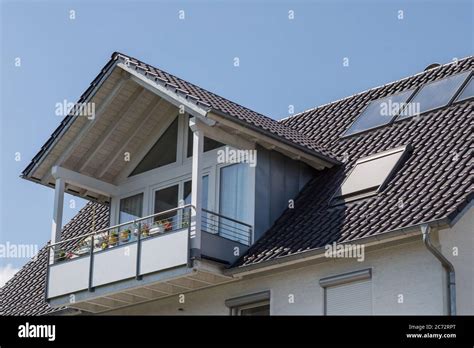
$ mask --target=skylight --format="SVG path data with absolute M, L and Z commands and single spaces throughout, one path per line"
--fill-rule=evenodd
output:
M 372 129 L 385 125 L 391 122 L 395 116 L 397 116 L 399 112 L 404 106 L 408 99 L 413 93 L 414 89 L 396 94 L 370 102 L 369 104 L 362 112 L 345 133 L 344 136 L 346 136 Z
M 395 171 L 412 147 L 408 145 L 382 152 L 357 160 L 354 167 L 342 184 L 340 188 L 335 194 L 331 203 L 339 204 L 338 203 L 350 201 L 366 197 L 373 195 L 379 192 L 384 188 Z
M 470 73 L 469 71 L 454 75 L 430 83 L 423 86 L 410 101 L 410 106 L 404 109 L 398 119 L 403 119 L 445 106 L 451 101 Z
M 470 98 L 474 97 L 474 76 L 472 76 L 469 81 L 463 89 L 456 99 L 456 102 L 466 100 Z

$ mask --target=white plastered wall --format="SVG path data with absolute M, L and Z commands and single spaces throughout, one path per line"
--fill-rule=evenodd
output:
M 366 253 L 364 262 L 358 262 L 352 259 L 330 260 L 296 269 L 242 280 L 219 286 L 185 294 L 184 303 L 180 303 L 178 295 L 171 297 L 106 313 L 109 314 L 136 315 L 140 314 L 157 315 L 191 314 L 229 315 L 229 310 L 224 304 L 226 299 L 271 289 L 271 315 L 321 315 L 323 311 L 323 290 L 318 283 L 320 278 L 372 267 L 373 314 L 388 315 L 439 315 L 446 314 L 445 297 L 445 273 L 439 261 L 427 251 L 422 243 L 420 234 L 419 238 L 406 244 L 399 240 L 399 245 L 376 250 Z M 399 304 L 401 294 L 404 302 Z M 290 303 L 290 298 L 294 298 L 294 303 Z

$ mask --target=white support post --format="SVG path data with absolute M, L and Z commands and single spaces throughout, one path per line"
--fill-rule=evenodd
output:
M 196 118 L 194 117 L 190 119 L 190 127 L 193 132 L 193 151 L 192 164 L 191 203 L 195 209 L 191 208 L 191 229 L 190 238 L 191 258 L 199 259 L 201 255 L 201 241 L 202 203 L 202 160 L 204 136 L 201 126 Z
M 64 194 L 65 184 L 64 179 L 60 178 L 56 178 L 55 185 L 55 190 L 54 203 L 52 224 L 51 239 L 51 244 L 58 243 L 61 239 L 62 226 L 63 212 Z M 54 251 L 57 248 L 51 248 L 54 249 L 50 251 L 50 264 L 54 263 Z

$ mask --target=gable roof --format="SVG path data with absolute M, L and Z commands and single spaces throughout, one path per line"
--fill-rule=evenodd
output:
M 48 255 L 47 248 L 45 245 L 38 253 L 36 257 L 32 259 L 26 264 L 1 288 L 0 297 L 0 314 L 5 315 L 43 315 L 64 309 L 62 308 L 51 308 L 45 300 L 45 290 L 47 259 Z M 75 217 L 67 224 L 63 228 L 63 234 L 64 238 L 72 238 L 79 235 L 89 233 L 93 231 L 93 225 L 97 229 L 107 228 L 109 220 L 109 211 L 108 206 L 90 202 L 85 207 L 81 209 Z
M 345 165 L 319 171 L 301 192 L 295 201 L 295 208 L 286 210 L 270 229 L 232 266 L 237 267 L 252 266 L 317 249 L 331 243 L 355 242 L 360 239 L 389 232 L 432 221 L 450 221 L 473 199 L 470 146 L 472 142 L 472 118 L 474 99 L 467 100 L 384 126 L 380 128 L 348 137 L 340 137 L 369 102 L 400 92 L 419 87 L 427 83 L 461 72 L 474 70 L 474 57 L 468 57 L 456 63 L 452 63 L 318 107 L 282 120 L 282 123 L 310 137 L 315 138 L 339 158 L 347 158 Z M 333 207 L 328 203 L 358 159 L 408 144 L 414 149 L 380 194 L 351 203 Z
M 341 159 L 348 158 L 344 166 L 337 166 L 317 172 L 315 178 L 306 185 L 295 201 L 295 209 L 285 211 L 270 229 L 233 265 L 234 269 L 243 269 L 247 266 L 257 266 L 276 260 L 314 250 L 334 241 L 341 242 L 356 241 L 367 236 L 372 236 L 430 221 L 452 220 L 472 199 L 472 174 L 469 170 L 472 164 L 469 147 L 471 143 L 473 98 L 428 113 L 419 117 L 402 121 L 364 133 L 345 138 L 340 137 L 368 102 L 400 91 L 407 90 L 462 71 L 474 70 L 474 57 L 468 57 L 455 64 L 449 64 L 315 108 L 286 119 L 279 122 L 310 138 L 314 138 Z M 411 155 L 379 195 L 336 207 L 329 207 L 327 202 L 359 158 L 407 144 L 413 147 Z M 50 308 L 44 300 L 46 257 L 46 248 L 42 248 L 36 261 L 30 261 L 2 288 L 0 313 L 8 315 L 26 315 L 45 314 L 58 310 Z M 89 203 L 63 228 L 65 238 L 87 233 L 91 230 L 94 206 L 96 210 L 96 228 L 105 228 L 108 222 L 108 206 Z
M 77 103 L 85 103 L 91 97 L 94 90 L 117 64 L 121 63 L 143 76 L 150 81 L 159 84 L 177 96 L 183 97 L 190 102 L 206 110 L 227 118 L 245 127 L 266 135 L 332 164 L 339 164 L 339 162 L 331 152 L 319 144 L 317 140 L 299 132 L 271 118 L 251 110 L 173 75 L 130 56 L 114 51 L 109 61 L 91 83 L 90 87 L 82 94 Z M 75 117 L 66 116 L 22 173 L 22 177 L 28 177 L 31 171 L 53 145 L 55 141 L 74 121 Z

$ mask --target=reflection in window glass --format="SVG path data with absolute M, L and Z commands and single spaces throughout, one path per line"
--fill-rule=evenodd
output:
M 208 175 L 206 175 L 202 177 L 202 206 L 204 209 L 208 209 L 208 183 L 209 179 Z M 183 200 L 185 205 L 190 204 L 191 204 L 191 196 L 192 190 L 191 186 L 191 181 L 187 181 L 184 183 Z
M 250 209 L 249 198 L 251 194 L 250 190 L 250 186 L 249 166 L 244 163 L 240 163 L 221 168 L 220 172 L 219 205 L 219 213 L 223 215 L 246 223 L 250 223 Z M 240 224 L 223 219 L 219 224 L 219 234 L 226 238 L 238 241 L 246 244 L 247 242 L 243 236 L 237 235 L 232 232 L 241 228 Z
M 119 224 L 127 222 L 132 221 L 141 217 L 142 217 L 143 201 L 143 193 L 141 193 L 136 195 L 122 199 L 121 198 L 120 203 Z
M 169 210 L 178 207 L 178 194 L 179 188 L 178 184 L 173 186 L 169 187 L 155 191 L 155 197 L 154 212 L 155 214 L 161 212 Z M 155 221 L 160 221 L 174 225 L 176 222 L 177 211 L 161 215 L 155 217 Z
M 409 103 L 412 107 L 408 107 L 403 111 L 398 119 L 402 119 L 410 117 L 441 107 L 445 106 L 450 102 L 465 80 L 470 72 L 464 72 L 424 85 Z
M 474 97 L 474 77 L 471 77 L 470 81 L 468 83 L 463 89 L 462 91 L 457 98 L 456 101 L 461 101 Z
M 222 147 L 226 145 L 222 143 L 210 138 L 204 137 L 204 139 L 203 152 L 207 152 L 215 149 L 221 147 Z M 187 152 L 187 158 L 192 157 L 193 147 L 193 133 L 192 131 L 188 126 Z
M 178 124 L 178 117 L 173 122 L 153 146 L 130 175 L 131 176 L 135 175 L 169 164 L 176 162 L 177 148 Z
M 370 102 L 370 103 L 362 112 L 353 124 L 349 128 L 344 135 L 349 135 L 357 133 L 390 123 L 393 119 L 405 105 L 409 97 L 413 94 L 414 90 L 410 90 L 403 92 Z

